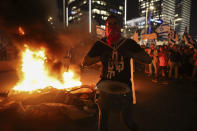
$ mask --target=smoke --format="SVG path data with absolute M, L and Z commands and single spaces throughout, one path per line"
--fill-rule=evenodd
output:
M 60 10 L 58 9 L 57 0 L 0 0 L 0 30 L 3 30 L 14 42 L 12 43 L 20 43 L 20 41 L 27 41 L 37 47 L 42 45 L 49 49 L 47 51 L 58 58 L 63 57 L 65 50 L 72 48 L 78 47 L 78 45 L 82 43 L 91 37 L 88 32 L 88 16 L 84 15 L 84 20 L 79 24 L 75 24 L 69 25 L 69 28 L 61 30 L 58 20 L 58 14 Z M 21 26 L 24 30 L 26 35 L 24 37 L 18 36 L 18 27 Z M 54 25 L 51 25 L 48 21 L 49 16 L 52 16 L 54 20 Z M 90 42 L 85 43 L 88 45 Z M 85 14 L 89 15 L 86 12 Z
M 0 0 L 0 31 L 3 31 L 9 38 L 12 42 L 19 50 L 23 47 L 24 43 L 28 44 L 30 48 L 31 47 L 35 48 L 46 47 L 47 57 L 52 70 L 58 74 L 61 74 L 62 70 L 63 62 L 62 62 L 66 54 L 66 52 L 72 48 L 72 59 L 71 63 L 78 65 L 81 63 L 83 58 L 95 40 L 88 32 L 88 13 L 82 12 L 85 14 L 81 23 L 79 25 L 78 23 L 74 24 L 69 24 L 68 28 L 59 28 L 63 25 L 59 25 L 58 18 L 59 9 L 56 0 Z M 25 35 L 23 36 L 18 35 L 18 27 L 20 26 L 25 30 Z M 48 22 L 49 16 L 52 16 L 54 21 L 53 25 Z
M 47 21 L 48 16 L 56 16 L 58 10 L 57 7 L 57 2 L 54 1 L 56 0 L 1 0 L 0 3 L 0 18 L 4 25 L 5 26 L 10 27 L 20 25 L 25 25 L 29 26 L 36 23 L 46 23 Z

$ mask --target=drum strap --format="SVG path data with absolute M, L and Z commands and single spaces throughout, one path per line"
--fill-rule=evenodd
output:
M 117 44 L 114 45 L 118 45 L 113 47 L 113 46 L 109 46 L 108 43 L 102 40 L 99 40 L 102 43 L 107 46 L 113 49 L 113 50 L 117 50 L 121 45 L 123 45 L 127 39 L 121 38 L 118 42 L 116 42 Z M 119 43 L 121 41 L 121 43 Z M 124 39 L 124 40 L 123 39 Z M 119 44 L 118 43 L 119 43 Z

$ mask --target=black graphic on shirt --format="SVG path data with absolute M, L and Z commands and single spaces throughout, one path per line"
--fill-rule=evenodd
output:
M 119 54 L 117 50 L 114 50 L 113 49 L 111 58 L 108 63 L 108 67 L 107 71 L 108 70 L 107 74 L 107 78 L 110 79 L 116 75 L 116 72 L 120 72 L 119 73 L 124 70 L 124 57 L 120 55 Z

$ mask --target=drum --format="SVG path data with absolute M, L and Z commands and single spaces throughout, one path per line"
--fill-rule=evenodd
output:
M 115 81 L 105 80 L 106 81 L 101 81 L 97 86 L 97 87 L 99 91 L 98 104 L 100 108 L 105 108 L 113 110 L 120 110 L 122 109 L 129 104 L 130 101 L 132 104 L 132 94 L 131 89 L 127 84 Z

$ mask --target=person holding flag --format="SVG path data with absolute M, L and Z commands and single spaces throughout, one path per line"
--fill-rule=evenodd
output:
M 159 38 L 163 40 L 167 40 L 168 39 L 168 35 L 170 28 L 169 23 L 164 22 L 154 31 L 157 33 L 158 37 Z
M 185 28 L 182 39 L 184 40 L 185 44 L 193 48 L 195 48 L 193 47 L 197 48 L 194 41 L 191 36 L 187 31 L 187 27 L 185 27 Z
M 173 45 L 178 43 L 178 35 L 175 30 L 174 30 L 170 28 L 168 32 L 168 43 Z

